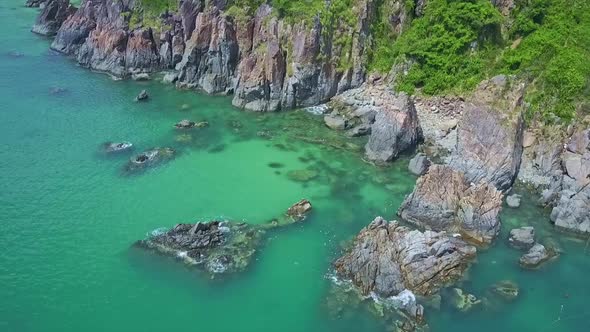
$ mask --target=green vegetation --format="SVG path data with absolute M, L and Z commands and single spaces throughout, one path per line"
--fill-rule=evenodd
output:
M 178 0 L 136 0 L 134 8 L 132 12 L 125 14 L 129 16 L 129 24 L 132 29 L 141 26 L 150 27 L 156 29 L 162 29 L 160 15 L 168 11 L 171 12 L 177 11 L 178 7 Z
M 511 29 L 511 37 L 516 40 L 517 47 L 510 48 L 499 61 L 500 68 L 503 72 L 517 74 L 531 82 L 528 97 L 531 107 L 531 115 L 540 114 L 546 122 L 560 119 L 571 120 L 580 112 L 588 112 L 588 87 L 590 75 L 590 2 L 586 0 L 522 0 L 514 14 L 514 24 Z
M 411 63 L 408 73 L 396 81 L 397 89 L 411 93 L 436 94 L 469 92 L 481 80 L 499 74 L 516 75 L 529 83 L 527 101 L 531 104 L 529 117 L 537 117 L 546 122 L 574 119 L 580 112 L 589 112 L 588 87 L 590 70 L 590 0 L 515 0 L 516 7 L 507 18 L 487 0 L 429 0 L 418 18 L 414 12 L 416 0 L 374 0 L 376 5 L 371 30 L 371 46 L 368 50 L 369 61 L 367 65 L 370 71 L 389 72 L 395 63 Z M 235 18 L 239 25 L 248 21 L 263 2 L 271 5 L 275 16 L 291 24 L 303 22 L 309 29 L 317 19 L 321 22 L 323 38 L 330 41 L 339 55 L 324 60 L 337 64 L 339 70 L 344 71 L 352 66 L 351 53 L 359 18 L 355 7 L 361 0 L 231 0 L 226 14 Z M 143 25 L 161 29 L 160 13 L 177 10 L 178 0 L 137 0 L 135 11 L 128 13 L 131 27 Z M 285 40 L 290 56 L 293 41 Z
M 429 0 L 423 16 L 414 20 L 409 28 L 394 43 L 390 36 L 380 33 L 376 35 L 377 51 L 373 56 L 373 69 L 383 71 L 388 71 L 396 59 L 402 56 L 415 62 L 407 76 L 401 80 L 399 88 L 411 93 L 416 87 L 426 94 L 434 94 L 455 89 L 462 90 L 471 88 L 480 81 L 484 74 L 486 66 L 485 60 L 499 43 L 501 16 L 488 0 L 469 0 L 465 1 L 449 0 Z M 385 29 L 382 27 L 377 31 Z
M 392 30 L 387 19 L 392 15 L 390 6 L 383 0 L 373 27 L 374 45 L 370 63 L 370 69 L 383 72 L 389 71 L 394 63 L 409 59 L 413 64 L 409 72 L 397 82 L 397 89 L 411 93 L 438 94 L 469 91 L 481 80 L 501 73 L 516 75 L 530 83 L 526 99 L 531 104 L 529 118 L 536 116 L 547 122 L 573 119 L 577 113 L 589 108 L 587 91 L 590 72 L 590 2 L 586 0 L 516 0 L 517 7 L 509 17 L 503 17 L 489 0 L 429 0 L 422 16 L 413 20 L 399 37 Z

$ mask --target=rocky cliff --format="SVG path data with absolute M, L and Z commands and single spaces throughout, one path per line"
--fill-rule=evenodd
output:
M 180 87 L 204 90 L 208 93 L 234 94 L 233 105 L 255 111 L 271 111 L 316 105 L 347 89 L 360 86 L 365 80 L 367 49 L 370 37 L 370 25 L 376 5 L 374 0 L 353 1 L 354 22 L 343 20 L 334 15 L 330 19 L 320 19 L 320 14 L 309 20 L 294 22 L 282 17 L 269 5 L 264 2 L 251 14 L 229 10 L 232 2 L 207 0 L 179 0 L 176 6 L 151 16 L 142 0 L 83 0 L 77 10 L 71 7 L 68 0 L 47 0 L 33 31 L 56 36 L 50 48 L 73 57 L 83 66 L 123 78 L 139 73 L 170 71 L 167 79 Z M 331 2 L 326 2 L 326 11 L 330 12 Z

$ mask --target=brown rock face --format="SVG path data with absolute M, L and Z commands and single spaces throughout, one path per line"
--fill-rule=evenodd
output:
M 164 69 L 178 71 L 177 84 L 182 87 L 201 89 L 209 93 L 235 93 L 233 104 L 239 107 L 257 111 L 271 111 L 316 105 L 325 102 L 338 93 L 361 85 L 365 80 L 366 47 L 369 37 L 371 20 L 374 14 L 374 0 L 355 0 L 353 9 L 358 16 L 357 26 L 350 26 L 337 20 L 324 27 L 319 20 L 292 24 L 278 18 L 269 5 L 263 4 L 253 17 L 235 19 L 225 14 L 228 1 L 179 0 L 178 12 L 159 15 L 161 29 L 156 31 L 135 21 L 136 2 L 121 0 L 83 0 L 80 9 L 55 25 L 57 32 L 52 48 L 65 54 L 74 55 L 81 65 L 119 77 L 124 77 L 137 73 L 147 73 Z M 344 47 L 333 42 L 339 38 L 351 38 L 349 46 Z
M 489 244 L 499 234 L 501 223 L 498 215 L 501 209 L 503 194 L 494 187 L 485 182 L 470 184 L 463 173 L 448 166 L 433 165 L 425 175 L 418 179 L 414 190 L 405 200 L 398 211 L 398 215 L 403 219 L 420 227 L 437 231 L 446 231 L 458 233 L 477 244 Z
M 396 222 L 388 222 L 379 216 L 358 234 L 351 249 L 334 263 L 338 276 L 345 279 L 350 279 L 359 289 L 365 295 L 373 292 L 382 297 L 396 296 L 406 289 L 418 295 L 430 295 L 438 291 L 440 287 L 458 280 L 467 268 L 470 261 L 475 255 L 476 248 L 459 239 L 454 238 L 443 232 L 438 233 L 431 231 L 422 232 L 401 226 Z

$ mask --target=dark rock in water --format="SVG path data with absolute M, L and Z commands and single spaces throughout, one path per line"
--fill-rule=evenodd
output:
M 251 262 L 255 254 L 261 245 L 266 233 L 282 226 L 286 226 L 303 220 L 305 215 L 311 210 L 311 203 L 306 200 L 302 200 L 291 207 L 286 214 L 267 224 L 257 225 L 227 221 L 220 221 L 198 222 L 194 224 L 179 224 L 167 231 L 153 233 L 143 240 L 137 241 L 136 245 L 179 259 L 188 265 L 200 267 L 211 274 L 223 274 L 243 271 Z
M 301 220 L 304 219 L 307 214 L 311 211 L 312 207 L 310 201 L 306 199 L 303 199 L 293 205 L 287 210 L 287 214 L 288 216 L 297 220 Z
M 68 90 L 64 88 L 58 87 L 52 87 L 49 92 L 52 95 L 61 95 L 67 92 Z
M 127 170 L 131 171 L 145 168 L 156 164 L 163 161 L 173 158 L 176 153 L 174 149 L 168 148 L 155 148 L 146 151 L 130 159 L 129 163 L 127 165 Z
M 350 249 L 334 263 L 337 274 L 340 278 L 352 281 L 362 294 L 367 295 L 372 292 L 381 297 L 395 296 L 406 290 L 418 295 L 430 295 L 435 293 L 443 286 L 456 281 L 461 277 L 476 254 L 476 248 L 457 238 L 452 237 L 444 232 L 439 233 L 431 231 L 422 232 L 401 226 L 396 222 L 388 222 L 378 216 L 374 221 L 360 231 Z
M 281 163 L 276 162 L 272 162 L 267 165 L 271 168 L 283 168 L 285 165 Z
M 48 0 L 27 0 L 25 3 L 25 7 L 41 7 L 43 4 L 43 7 Z
M 209 222 L 198 222 L 194 224 L 179 224 L 167 232 L 153 235 L 144 240 L 137 242 L 139 246 L 157 251 L 165 255 L 176 257 L 189 265 L 198 265 L 211 274 L 228 273 L 242 271 L 247 267 L 260 244 L 264 229 L 246 224 L 223 221 L 213 221 Z
M 306 182 L 310 181 L 314 179 L 319 175 L 317 171 L 313 170 L 304 169 L 300 170 L 294 170 L 287 172 L 287 176 L 290 180 L 298 182 Z
M 524 250 L 529 250 L 535 243 L 535 231 L 533 227 L 520 227 L 522 228 L 511 229 L 509 237 L 509 244 L 513 247 L 517 249 Z
M 408 168 L 410 172 L 416 175 L 420 176 L 426 173 L 431 164 L 430 160 L 428 158 L 425 154 L 421 153 L 418 153 L 415 157 L 410 160 Z
M 404 200 L 397 214 L 403 219 L 418 226 L 437 231 L 447 231 L 461 234 L 465 238 L 478 244 L 489 244 L 499 233 L 501 224 L 499 216 L 502 206 L 502 200 L 503 194 L 493 186 L 485 182 L 474 184 L 467 182 L 463 173 L 452 169 L 448 166 L 432 165 L 426 174 L 418 179 L 414 191 Z
M 205 121 L 200 122 L 196 122 L 188 120 L 185 119 L 175 124 L 175 127 L 179 129 L 203 128 L 206 127 L 210 124 L 209 123 Z
M 508 206 L 512 208 L 516 208 L 520 207 L 521 201 L 521 196 L 517 194 L 513 194 L 506 197 L 506 202 Z
M 519 295 L 519 286 L 512 281 L 508 280 L 503 280 L 491 286 L 489 290 L 492 295 L 499 297 L 503 300 L 509 302 L 514 301 Z
M 103 144 L 103 150 L 107 153 L 115 153 L 119 152 L 128 151 L 132 149 L 133 148 L 133 144 L 129 142 L 108 142 Z
M 48 36 L 52 36 L 56 34 L 58 30 L 66 19 L 75 12 L 75 8 L 70 5 L 69 0 L 47 0 L 43 9 L 37 18 L 32 30 L 32 32 L 42 35 Z
M 528 252 L 522 256 L 519 261 L 520 265 L 525 268 L 534 268 L 538 267 L 543 263 L 555 256 L 554 252 L 547 249 L 544 245 L 537 243 L 530 248 Z
M 148 100 L 149 96 L 146 90 L 142 90 L 135 99 L 137 101 L 144 101 Z

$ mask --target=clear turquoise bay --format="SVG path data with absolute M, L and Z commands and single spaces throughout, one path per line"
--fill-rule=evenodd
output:
M 363 162 L 358 153 L 309 142 L 317 138 L 343 142 L 336 133 L 324 128 L 320 118 L 300 111 L 271 114 L 244 113 L 232 107 L 230 98 L 206 96 L 153 82 L 113 81 L 106 76 L 77 67 L 72 60 L 47 50 L 50 41 L 29 32 L 37 11 L 22 7 L 23 0 L 3 0 L 0 4 L 0 270 L 0 331 L 12 332 L 71 331 L 293 331 L 389 331 L 379 319 L 362 310 L 340 317 L 332 317 L 324 304 L 330 287 L 331 262 L 341 253 L 341 246 L 378 214 L 392 220 L 405 195 L 412 190 L 416 178 L 408 173 L 406 158 L 387 168 L 377 168 Z M 521 297 L 494 310 L 458 314 L 444 302 L 440 311 L 427 311 L 432 332 L 493 331 L 588 331 L 590 315 L 590 250 L 585 241 L 561 235 L 551 229 L 546 212 L 537 207 L 532 196 L 526 196 L 521 209 L 503 211 L 503 233 L 494 246 L 480 254 L 462 287 L 477 295 L 483 295 L 486 288 L 498 280 L 511 279 L 521 286 Z M 222 216 L 251 223 L 264 223 L 301 198 L 309 198 L 315 206 L 312 215 L 302 224 L 279 231 L 267 240 L 247 272 L 221 280 L 209 280 L 203 275 L 172 260 L 133 249 L 132 244 L 156 228 Z M 519 252 L 505 246 L 508 229 L 521 225 L 534 225 L 542 240 L 549 236 L 565 250 L 559 259 L 536 271 L 523 271 L 518 265 Z M 111 140 L 128 140 L 136 144 L 135 152 L 156 146 L 169 146 L 178 149 L 180 155 L 170 162 L 132 177 L 121 171 L 130 155 L 107 157 L 99 152 L 101 143 Z M 210 126 L 185 137 L 171 126 L 180 119 L 209 120 Z M 288 171 L 310 169 L 319 175 L 307 183 L 291 181 Z M 132 100 L 141 89 L 149 90 L 152 100 L 138 105 Z M 53 88 L 67 89 L 61 94 L 51 94 Z M 362 147 L 362 139 L 347 141 Z M 282 168 L 269 167 L 269 163 L 282 163 Z

